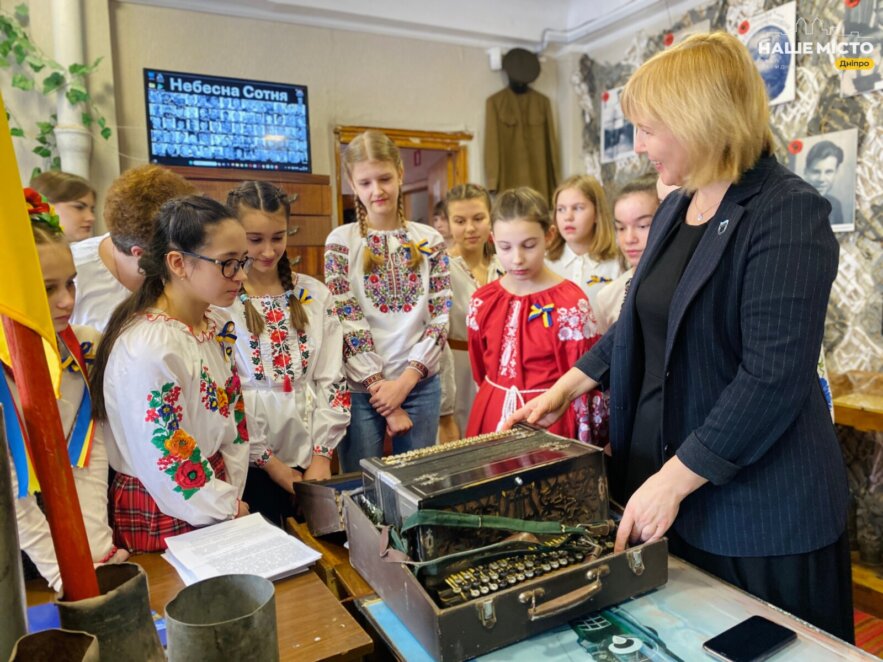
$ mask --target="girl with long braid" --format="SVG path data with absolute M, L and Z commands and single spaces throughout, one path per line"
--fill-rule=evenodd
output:
M 326 239 L 325 280 L 334 298 L 334 309 L 344 329 L 343 348 L 346 374 L 352 394 L 352 421 L 339 449 L 342 470 L 357 470 L 361 458 L 382 455 L 384 432 L 392 434 L 394 453 L 434 445 L 438 431 L 440 404 L 439 361 L 447 336 L 451 293 L 444 239 L 432 226 L 405 221 L 402 185 L 404 168 L 397 147 L 380 131 L 366 131 L 352 140 L 343 157 L 344 168 L 356 197 L 357 223 L 336 227 Z
M 240 291 L 239 298 L 229 310 L 236 325 L 236 357 L 252 434 L 249 471 L 244 496 L 251 508 L 278 524 L 289 512 L 287 493 L 293 492 L 293 483 L 302 479 L 328 479 L 331 474 L 331 458 L 350 421 L 350 396 L 343 370 L 342 333 L 327 286 L 310 276 L 293 272 L 286 251 L 291 205 L 284 191 L 264 181 L 248 181 L 229 193 L 227 201 L 245 228 L 249 255 L 255 263 Z
M 93 375 L 95 419 L 108 421 L 116 443 L 108 443 L 109 462 L 117 472 L 110 489 L 115 544 L 136 553 L 165 550 L 165 538 L 249 513 L 242 496 L 249 454 L 243 399 L 233 358 L 234 324 L 224 319 L 213 306 L 231 306 L 253 261 L 248 257 L 245 232 L 228 207 L 205 197 L 191 196 L 168 201 L 160 210 L 151 239 L 138 263 L 145 277 L 141 286 L 113 312 L 97 355 Z

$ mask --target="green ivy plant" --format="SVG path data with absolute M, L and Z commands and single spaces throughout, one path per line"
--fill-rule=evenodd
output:
M 95 124 L 99 127 L 101 136 L 106 140 L 110 138 L 112 132 L 106 120 L 93 101 L 85 85 L 85 79 L 96 70 L 103 58 L 98 58 L 91 64 L 72 64 L 66 68 L 46 55 L 33 41 L 26 28 L 29 22 L 29 8 L 25 3 L 15 7 L 13 14 L 0 10 L 0 68 L 12 68 L 12 86 L 27 92 L 32 91 L 46 96 L 62 90 L 70 104 L 81 109 L 82 124 L 89 127 Z M 32 151 L 47 161 L 49 169 L 60 169 L 61 163 L 55 136 L 58 116 L 53 112 L 46 121 L 36 121 L 35 146 Z M 7 107 L 7 115 L 10 125 L 10 132 L 13 137 L 27 139 L 27 134 L 21 123 Z M 42 171 L 39 167 L 34 169 L 32 176 Z

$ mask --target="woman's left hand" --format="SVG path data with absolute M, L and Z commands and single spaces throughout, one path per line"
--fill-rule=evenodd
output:
M 614 552 L 621 552 L 631 543 L 639 543 L 660 539 L 673 524 L 679 510 L 680 504 L 685 497 L 708 481 L 686 467 L 677 457 L 673 457 L 659 471 L 648 478 L 629 499 L 617 532 Z

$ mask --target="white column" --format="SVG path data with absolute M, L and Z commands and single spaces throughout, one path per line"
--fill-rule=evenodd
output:
M 63 170 L 90 179 L 90 162 L 92 147 L 92 134 L 83 124 L 81 118 L 82 108 L 72 106 L 67 100 L 63 90 L 59 90 L 57 111 L 58 121 L 55 133 Z M 84 34 L 81 0 L 52 0 L 54 54 L 56 59 L 64 68 L 73 63 L 84 63 Z

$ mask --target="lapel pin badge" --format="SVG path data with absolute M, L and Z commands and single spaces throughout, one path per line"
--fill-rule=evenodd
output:
M 721 235 L 725 232 L 727 228 L 729 223 L 729 219 L 725 219 L 719 223 L 717 234 Z

